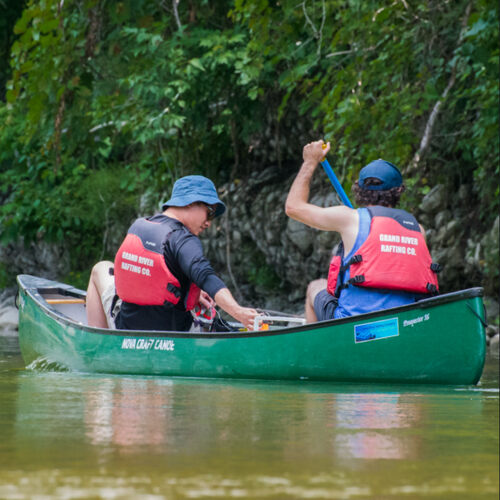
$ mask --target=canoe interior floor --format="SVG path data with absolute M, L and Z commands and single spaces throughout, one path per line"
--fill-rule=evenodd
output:
M 50 292 L 50 293 L 38 290 L 41 296 L 45 301 L 47 306 L 53 310 L 82 325 L 88 326 L 85 305 L 85 301 L 83 297 L 74 297 L 62 294 Z M 277 330 L 292 326 L 301 325 L 305 323 L 305 318 L 299 318 L 263 315 L 256 318 L 256 323 L 255 330 Z M 209 331 L 210 325 L 208 321 L 203 331 Z M 262 321 L 259 326 L 259 321 Z
M 85 305 L 83 298 L 71 297 L 65 295 L 54 293 L 44 293 L 40 290 L 40 294 L 47 303 L 48 307 L 83 325 L 87 325 L 87 319 Z

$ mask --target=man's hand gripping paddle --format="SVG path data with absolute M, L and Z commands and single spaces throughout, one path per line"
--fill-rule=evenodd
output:
M 321 164 L 324 169 L 337 193 L 345 205 L 351 208 L 354 208 L 348 197 L 343 189 L 327 159 L 324 157 Z M 323 144 L 323 149 L 327 148 L 326 144 Z

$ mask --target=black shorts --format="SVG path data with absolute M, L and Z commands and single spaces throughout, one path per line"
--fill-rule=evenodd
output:
M 187 311 L 183 311 L 169 305 L 161 306 L 144 306 L 123 302 L 115 321 L 117 329 L 134 330 L 182 331 L 189 331 L 193 320 L 191 313 Z
M 317 317 L 318 321 L 322 321 L 332 319 L 334 318 L 334 312 L 338 304 L 338 300 L 325 289 L 322 289 L 316 296 L 314 300 L 314 310 Z

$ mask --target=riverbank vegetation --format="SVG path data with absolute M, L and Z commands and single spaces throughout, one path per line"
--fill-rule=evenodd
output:
M 135 214 L 152 208 L 167 195 L 175 178 L 187 173 L 202 173 L 220 183 L 246 178 L 251 172 L 273 165 L 292 175 L 299 166 L 303 143 L 321 136 L 335 144 L 330 159 L 347 190 L 363 165 L 379 156 L 391 160 L 404 171 L 409 189 L 405 208 L 413 210 L 432 187 L 441 183 L 449 194 L 450 207 L 467 202 L 469 211 L 462 236 L 448 245 L 465 245 L 468 240 L 481 240 L 498 218 L 498 4 L 492 0 L 416 1 L 377 2 L 361 0 L 333 0 L 290 2 L 263 0 L 206 1 L 126 0 L 111 3 L 104 0 L 47 0 L 22 3 L 2 1 L 0 7 L 10 14 L 3 21 L 7 34 L 0 57 L 0 123 L 0 236 L 3 244 L 51 242 L 66 249 L 73 274 L 89 269 L 94 260 L 111 257 L 117 246 L 112 234 L 122 234 Z M 493 295 L 498 283 L 498 238 L 496 256 L 478 255 L 479 277 Z M 461 186 L 468 186 L 466 201 L 456 200 L 456 194 Z

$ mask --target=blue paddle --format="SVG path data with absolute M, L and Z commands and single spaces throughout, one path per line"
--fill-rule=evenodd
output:
M 333 186 L 344 204 L 350 208 L 354 208 L 348 197 L 343 189 L 327 159 L 325 156 L 321 162 L 320 162 Z M 323 144 L 323 149 L 326 149 L 326 144 Z

